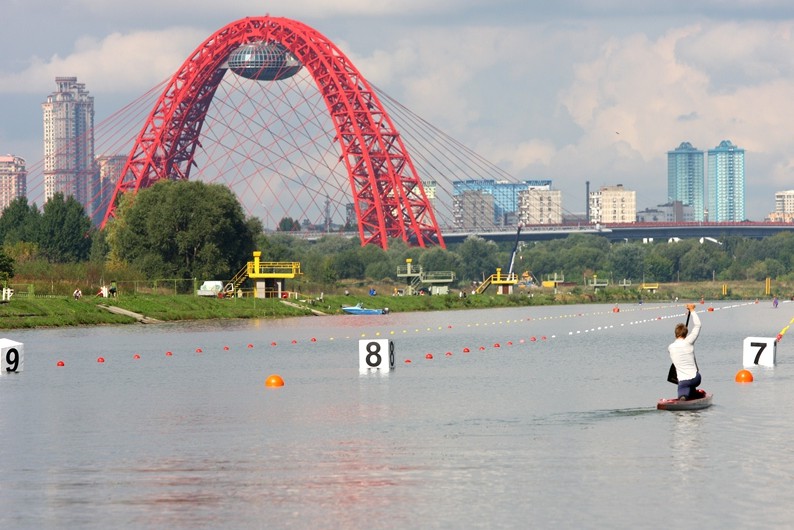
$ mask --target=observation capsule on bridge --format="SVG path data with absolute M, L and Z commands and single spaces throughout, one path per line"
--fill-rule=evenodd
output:
M 281 80 L 294 76 L 304 66 L 283 44 L 276 42 L 257 42 L 242 45 L 230 53 L 226 66 L 237 75 L 250 79 L 262 81 L 273 80 Z

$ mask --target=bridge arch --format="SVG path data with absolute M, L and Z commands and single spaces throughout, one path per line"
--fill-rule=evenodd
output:
M 164 179 L 187 180 L 194 165 L 203 123 L 213 97 L 227 69 L 225 65 L 231 53 L 241 46 L 260 42 L 281 44 L 301 62 L 313 79 L 323 99 L 334 126 L 340 157 L 347 171 L 361 245 L 374 244 L 387 249 L 389 238 L 397 238 L 418 246 L 444 245 L 444 241 L 421 181 L 400 135 L 372 87 L 339 48 L 326 37 L 303 23 L 285 18 L 265 16 L 245 18 L 229 24 L 214 33 L 195 49 L 169 81 L 137 136 L 108 204 L 102 223 L 103 228 L 114 216 L 120 195 L 138 191 Z

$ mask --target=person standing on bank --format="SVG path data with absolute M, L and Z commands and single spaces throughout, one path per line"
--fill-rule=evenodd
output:
M 701 382 L 701 378 L 695 356 L 694 344 L 698 337 L 701 327 L 701 322 L 695 310 L 695 304 L 688 304 L 687 307 L 692 318 L 693 328 L 689 331 L 686 324 L 680 323 L 675 326 L 675 341 L 668 346 L 668 352 L 677 372 L 678 380 L 678 400 L 694 399 L 701 397 L 697 389 Z

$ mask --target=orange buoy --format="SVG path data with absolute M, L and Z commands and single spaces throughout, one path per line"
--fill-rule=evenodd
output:
M 284 386 L 284 382 L 280 375 L 272 374 L 266 379 L 265 384 L 266 387 L 279 387 Z
M 64 361 L 60 360 L 57 362 L 57 366 L 60 367 L 66 366 L 65 365 Z
M 105 361 L 104 357 L 98 357 L 97 360 L 98 363 L 104 363 Z
M 133 355 L 133 359 L 138 360 L 136 359 L 140 359 L 140 355 L 136 353 L 136 354 Z
M 743 369 L 736 373 L 735 381 L 739 383 L 746 383 L 753 382 L 753 376 L 751 372 L 745 369 Z

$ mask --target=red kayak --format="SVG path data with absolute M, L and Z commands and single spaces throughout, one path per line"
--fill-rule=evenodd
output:
M 685 400 L 679 400 L 675 398 L 665 399 L 660 399 L 657 404 L 657 409 L 660 410 L 683 411 L 700 410 L 708 407 L 712 405 L 713 394 L 707 393 L 704 391 L 699 391 L 703 397 Z

